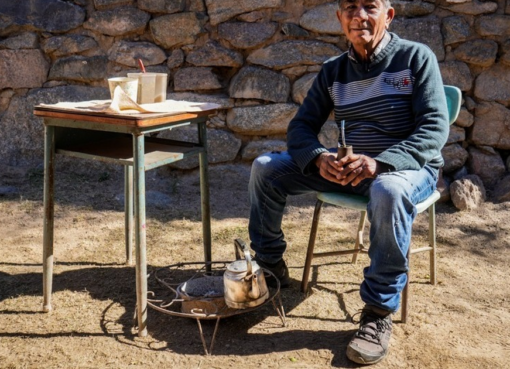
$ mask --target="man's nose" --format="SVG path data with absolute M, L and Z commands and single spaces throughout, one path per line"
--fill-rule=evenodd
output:
M 366 9 L 365 11 L 364 7 L 359 7 L 356 11 L 354 15 L 354 18 L 358 18 L 364 20 L 368 19 L 368 15 Z

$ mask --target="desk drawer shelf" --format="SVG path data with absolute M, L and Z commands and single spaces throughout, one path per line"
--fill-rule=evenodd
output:
M 110 139 L 77 145 L 71 146 L 57 145 L 56 149 L 56 153 L 68 156 L 96 160 L 111 163 L 115 163 L 133 167 L 133 138 L 127 135 L 124 137 L 117 137 Z M 146 171 L 154 168 L 175 162 L 204 151 L 203 147 L 197 144 L 186 142 L 146 137 L 145 140 L 145 164 L 144 166 Z

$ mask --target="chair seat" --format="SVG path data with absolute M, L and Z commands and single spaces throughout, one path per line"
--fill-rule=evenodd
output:
M 344 207 L 361 211 L 366 211 L 367 205 L 370 199 L 366 196 L 350 194 L 334 192 L 320 192 L 316 195 L 318 199 L 326 203 L 342 207 Z M 417 213 L 420 213 L 426 210 L 441 197 L 439 191 L 435 190 L 427 199 L 421 202 L 416 205 Z

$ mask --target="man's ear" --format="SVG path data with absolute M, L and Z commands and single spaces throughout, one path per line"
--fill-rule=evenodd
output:
M 386 21 L 385 28 L 388 29 L 390 24 L 392 21 L 395 15 L 395 11 L 394 8 L 390 7 L 387 11 L 386 16 Z
M 336 13 L 337 18 L 340 24 L 340 25 L 342 28 L 343 30 L 343 26 L 341 20 L 341 11 L 339 10 L 337 10 Z M 345 29 L 344 32 L 345 34 Z

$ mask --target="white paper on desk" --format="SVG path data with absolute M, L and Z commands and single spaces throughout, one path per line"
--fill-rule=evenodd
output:
M 185 113 L 212 110 L 219 108 L 220 104 L 210 103 L 201 103 L 185 101 L 168 100 L 159 103 L 143 104 L 138 104 L 133 100 L 118 86 L 114 90 L 114 100 L 96 100 L 80 102 L 62 102 L 50 105 L 44 104 L 40 104 L 43 106 L 54 107 L 69 110 L 85 112 L 100 112 L 112 114 L 168 113 L 175 114 L 181 114 Z

